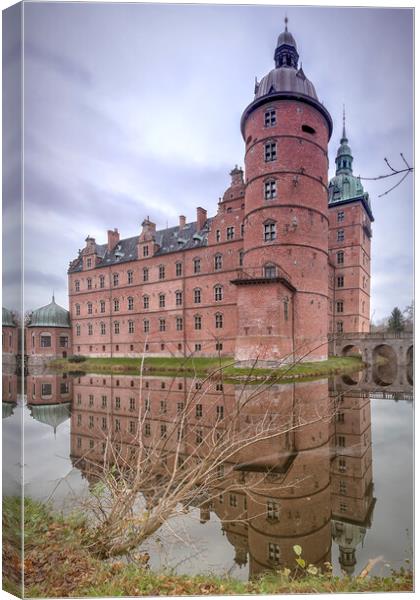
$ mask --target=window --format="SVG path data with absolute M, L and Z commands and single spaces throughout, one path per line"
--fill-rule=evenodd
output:
M 76 336 L 80 336 L 81 332 L 81 328 L 79 324 L 77 324 L 76 327 Z
M 116 397 L 115 400 L 115 407 L 116 409 L 120 409 L 121 407 L 121 401 L 120 397 Z
M 114 273 L 113 276 L 113 284 L 114 286 L 118 286 L 119 284 L 119 275 L 118 273 Z
M 217 229 L 216 232 L 216 242 L 220 242 L 221 238 L 221 233 L 220 229 Z
M 276 223 L 272 221 L 271 221 L 264 223 L 264 240 L 265 242 L 275 240 L 276 238 Z
M 159 278 L 160 280 L 165 279 L 165 267 L 164 265 L 160 265 L 159 268 Z
M 121 423 L 120 419 L 115 419 L 115 431 L 119 432 L 121 429 Z
M 336 312 L 339 313 L 343 313 L 344 311 L 344 302 L 340 300 L 336 302 Z
M 79 437 L 77 439 L 77 448 L 81 448 L 82 446 L 82 439 L 83 438 Z
M 195 331 L 196 330 L 201 330 L 202 328 L 202 319 L 200 315 L 195 315 L 194 320 Z
M 119 301 L 118 299 L 114 299 L 113 303 L 114 305 L 114 311 L 117 312 L 119 311 L 120 306 Z
M 216 342 L 216 343 L 215 347 L 216 351 L 222 351 L 223 349 L 223 343 L 221 342 Z
M 106 301 L 102 300 L 100 302 L 100 311 L 101 313 L 105 313 L 105 302 Z
M 89 407 L 93 407 L 94 403 L 94 397 L 91 393 L 89 396 Z
M 223 405 L 219 405 L 217 406 L 216 407 L 216 412 L 217 418 L 218 420 L 222 420 L 224 416 L 224 407 Z
M 89 415 L 89 422 L 88 426 L 90 430 L 91 429 L 94 427 L 94 417 L 93 415 Z
M 273 521 L 277 521 L 279 518 L 279 503 L 274 500 L 267 500 L 267 519 Z
M 239 266 L 243 266 L 244 251 L 242 250 L 240 251 L 239 252 Z
M 337 229 L 337 241 L 344 241 L 344 231 L 343 229 L 339 229 L 338 231 Z
M 264 145 L 264 158 L 265 162 L 269 162 L 274 161 L 277 159 L 277 146 L 276 142 L 269 142 Z
M 127 274 L 127 282 L 128 284 L 132 284 L 133 282 L 133 271 L 128 271 Z
M 163 332 L 166 331 L 166 323 L 165 319 L 159 319 L 159 331 Z
M 267 127 L 271 127 L 275 125 L 276 123 L 276 112 L 274 109 L 270 109 L 265 111 L 264 116 L 264 126 Z
M 195 346 L 195 351 L 198 352 L 202 350 L 202 348 L 201 343 L 196 343 Z
M 101 322 L 100 325 L 100 329 L 101 335 L 105 335 L 106 333 L 106 327 L 105 323 Z
M 47 396 L 52 395 L 52 385 L 48 383 L 42 383 L 41 386 L 41 396 Z
M 196 418 L 201 418 L 203 413 L 202 412 L 202 404 L 196 404 L 195 410 L 195 414 Z
M 130 320 L 128 322 L 128 333 L 130 334 L 134 333 L 134 321 Z
M 102 408 L 106 408 L 107 406 L 107 397 L 106 395 L 102 395 L 101 400 L 101 404 Z
M 106 431 L 107 429 L 107 419 L 106 417 L 102 417 L 102 430 Z
M 194 291 L 194 303 L 201 303 L 201 289 L 197 288 Z
M 302 131 L 310 134 L 313 135 L 316 133 L 316 130 L 310 126 L 306 125 L 302 125 Z
M 344 287 L 344 276 L 341 275 L 337 277 L 337 287 Z
M 182 275 L 182 264 L 181 262 L 177 262 L 175 266 L 176 272 L 176 276 L 178 276 L 178 277 Z
M 92 289 L 92 280 L 93 279 L 89 278 L 87 280 L 87 288 L 88 290 Z
M 194 274 L 200 273 L 201 269 L 201 262 L 199 258 L 195 258 L 193 262 Z
M 40 343 L 41 347 L 51 347 L 51 336 L 49 335 L 41 335 L 40 339 Z
M 232 507 L 237 507 L 237 498 L 236 494 L 232 494 L 232 492 L 229 496 L 229 505 Z
M 175 300 L 176 306 L 181 306 L 182 304 L 182 292 L 180 291 L 176 291 L 175 294 Z
M 147 268 L 143 268 L 143 281 L 146 282 L 149 280 L 149 269 Z
M 133 310 L 134 308 L 134 299 L 133 297 L 129 297 L 128 300 L 128 310 Z
M 343 251 L 339 251 L 338 253 L 337 251 L 337 264 L 344 264 L 344 253 Z
M 339 461 L 339 471 L 341 472 L 345 472 L 346 470 L 346 460 L 344 458 L 340 458 Z
M 159 306 L 160 308 L 164 308 L 165 306 L 165 294 L 159 294 Z
M 178 331 L 182 331 L 183 329 L 183 321 L 182 317 L 176 317 L 176 330 Z
M 160 428 L 160 432 L 161 438 L 166 438 L 167 436 L 167 428 L 166 424 L 161 424 Z
M 184 407 L 184 403 L 182 402 L 178 402 L 177 405 L 177 414 L 181 414 L 183 411 Z
M 75 306 L 75 314 L 78 316 L 80 316 L 80 306 L 81 305 L 77 304 Z
M 289 315 L 289 299 L 287 298 L 283 300 L 284 313 L 284 317 L 285 321 L 288 321 Z
M 270 542 L 268 544 L 268 557 L 269 561 L 273 563 L 278 564 L 280 560 L 280 546 L 277 544 Z
M 93 307 L 92 303 L 88 303 L 87 306 L 87 314 L 91 315 L 92 313 L 93 315 Z
M 144 333 L 148 333 L 150 330 L 150 324 L 149 320 L 144 320 L 143 323 L 143 329 Z
M 343 436 L 338 436 L 338 446 L 341 447 L 345 447 L 345 437 Z
M 105 286 L 105 277 L 104 275 L 100 275 L 99 279 L 100 287 L 101 288 L 103 289 Z
M 221 301 L 223 298 L 223 290 L 222 286 L 218 285 L 214 287 L 214 295 L 215 301 Z
M 265 181 L 264 184 L 264 197 L 267 201 L 268 200 L 275 198 L 277 195 L 277 185 L 275 180 L 271 179 L 272 180 Z
M 340 512 L 347 512 L 347 505 L 344 503 L 340 503 Z
M 82 416 L 83 415 L 79 414 L 77 416 L 77 425 L 80 426 L 81 426 L 82 422 Z
M 88 326 L 88 335 L 93 335 L 93 325 L 89 323 Z
M 149 248 L 146 244 L 144 247 L 143 245 L 143 257 L 148 257 L 149 253 Z
M 345 415 L 344 412 L 337 412 L 336 417 L 336 422 L 338 422 L 343 423 L 345 419 Z
M 343 333 L 343 321 L 338 321 L 336 325 L 337 334 L 338 333 Z
M 80 283 L 77 279 L 75 282 L 75 291 L 78 292 L 80 291 Z
M 160 403 L 160 413 L 162 414 L 166 414 L 167 412 L 167 402 L 165 400 L 161 400 Z
M 230 226 L 232 227 L 227 227 L 226 234 L 227 241 L 228 240 L 230 240 L 234 239 L 234 227 Z
M 144 309 L 148 309 L 149 307 L 149 296 L 145 295 L 147 296 L 143 296 L 143 307 Z
M 344 211 L 338 211 L 337 214 L 337 221 L 340 222 L 344 221 L 344 217 L 345 215 Z
M 114 332 L 115 334 L 119 334 L 120 332 L 120 325 L 118 321 L 115 321 L 114 324 Z
M 221 270 L 222 268 L 222 256 L 221 254 L 217 254 L 214 258 L 214 266 L 215 270 Z
M 146 412 L 150 412 L 151 408 L 151 403 L 149 398 L 146 398 L 144 402 L 144 408 Z
M 215 327 L 218 328 L 223 328 L 223 315 L 220 313 L 216 313 L 215 318 Z
M 144 435 L 146 436 L 150 436 L 151 434 L 151 428 L 150 423 L 146 423 L 144 429 Z
M 240 236 L 243 237 L 244 235 L 244 223 L 241 223 L 240 228 Z

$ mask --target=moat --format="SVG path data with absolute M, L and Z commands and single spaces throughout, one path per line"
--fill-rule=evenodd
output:
M 370 558 L 384 557 L 375 568 L 379 575 L 405 564 L 412 558 L 413 468 L 413 416 L 412 387 L 407 383 L 387 384 L 382 366 L 383 386 L 365 381 L 367 372 L 301 383 L 248 386 L 182 377 L 79 374 L 75 376 L 45 373 L 26 377 L 26 394 L 3 404 L 4 447 L 10 456 L 18 456 L 20 417 L 24 420 L 25 496 L 44 501 L 51 499 L 55 508 L 68 510 L 79 506 L 96 484 L 95 467 L 104 463 L 104 440 L 111 440 L 118 453 L 127 456 L 140 438 L 145 444 L 165 444 L 165 458 L 176 452 L 185 453 L 183 460 L 206 440 L 206 431 L 224 426 L 239 400 L 243 407 L 241 426 L 245 440 L 249 426 L 265 420 L 285 430 L 283 434 L 255 444 L 238 455 L 236 461 L 226 462 L 212 490 L 207 490 L 207 497 L 185 507 L 166 523 L 141 547 L 150 554 L 150 567 L 191 574 L 211 572 L 244 580 L 265 570 L 294 565 L 293 545 L 299 544 L 307 561 L 319 566 L 331 561 L 335 573 L 358 574 Z M 177 415 L 191 399 L 191 414 L 184 439 L 171 435 L 171 425 L 176 425 Z M 5 466 L 4 494 L 17 493 L 16 475 L 19 467 L 12 461 Z M 284 415 L 293 416 L 293 427 L 284 427 Z M 16 375 L 5 375 L 13 391 Z M 146 407 L 147 413 L 139 424 L 138 415 Z M 138 425 L 142 430 L 140 437 L 134 433 Z

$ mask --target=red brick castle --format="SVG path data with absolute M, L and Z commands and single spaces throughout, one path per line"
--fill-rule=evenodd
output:
M 314 86 L 298 66 L 297 45 L 286 23 L 285 31 L 279 35 L 274 57 L 275 67 L 255 85 L 255 97 L 245 110 L 241 120 L 241 129 L 245 144 L 245 172 L 236 166 L 231 173 L 231 183 L 219 203 L 216 215 L 208 218 L 206 209 L 197 208 L 197 221 L 188 224 L 182 215 L 177 226 L 157 231 L 155 224 L 146 217 L 138 236 L 121 240 L 117 229 L 108 231 L 107 244 L 99 244 L 91 237 L 86 238 L 86 245 L 69 267 L 69 299 L 73 353 L 95 356 L 137 356 L 144 352 L 150 355 L 201 356 L 230 355 L 241 361 L 268 361 L 327 358 L 327 333 L 369 330 L 371 209 L 368 195 L 352 171 L 352 156 L 344 127 L 336 162 L 336 176 L 328 183 L 328 144 L 332 131 L 332 118 L 318 99 Z

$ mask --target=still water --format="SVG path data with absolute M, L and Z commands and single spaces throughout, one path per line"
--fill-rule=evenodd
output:
M 243 580 L 262 571 L 294 565 L 293 545 L 300 544 L 305 560 L 318 566 L 331 561 L 335 573 L 358 574 L 370 558 L 383 557 L 373 573 L 384 574 L 391 567 L 398 568 L 412 558 L 413 504 L 413 406 L 411 385 L 379 387 L 362 377 L 328 379 L 286 385 L 254 386 L 180 378 L 95 375 L 70 376 L 45 373 L 26 377 L 24 396 L 17 393 L 17 375 L 3 375 L 3 445 L 8 459 L 4 467 L 4 494 L 18 493 L 20 420 L 24 420 L 24 494 L 40 500 L 51 500 L 57 508 L 67 510 L 80 505 L 94 483 L 90 465 L 104 462 L 105 441 L 110 435 L 120 453 L 129 452 L 139 434 L 145 444 L 165 444 L 165 460 L 178 450 L 187 459 L 203 441 L 207 431 L 224 428 L 236 406 L 241 406 L 240 420 L 235 426 L 238 431 L 255 432 L 263 421 L 269 431 L 278 426 L 284 433 L 246 447 L 245 442 L 238 453 L 221 468 L 216 485 L 206 500 L 186 508 L 157 532 L 142 549 L 149 551 L 151 568 L 169 568 L 178 573 L 226 573 Z M 186 405 L 191 407 L 185 434 L 171 437 L 170 432 Z

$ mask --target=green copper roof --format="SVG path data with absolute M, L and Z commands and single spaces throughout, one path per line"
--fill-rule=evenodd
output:
M 2 325 L 5 326 L 15 327 L 17 326 L 15 322 L 14 323 L 14 318 L 13 313 L 9 310 L 3 307 L 2 310 Z
M 14 411 L 14 409 L 17 405 L 16 403 L 8 402 L 4 402 L 3 400 L 2 405 L 2 418 L 4 419 L 9 417 L 13 415 Z
M 65 403 L 45 405 L 28 405 L 30 409 L 32 417 L 36 420 L 52 427 L 55 433 L 59 425 L 69 419 L 71 415 L 71 405 L 70 401 Z
M 29 327 L 70 327 L 70 316 L 68 311 L 56 304 L 53 296 L 51 303 L 45 306 L 35 310 L 31 314 Z
M 328 202 L 329 206 L 341 203 L 347 203 L 354 200 L 361 200 L 371 220 L 374 221 L 368 193 L 365 193 L 363 186 L 359 177 L 354 176 L 352 166 L 353 158 L 346 134 L 345 125 L 345 116 L 343 113 L 343 132 L 335 161 L 336 165 L 336 174 L 330 181 L 328 191 Z

